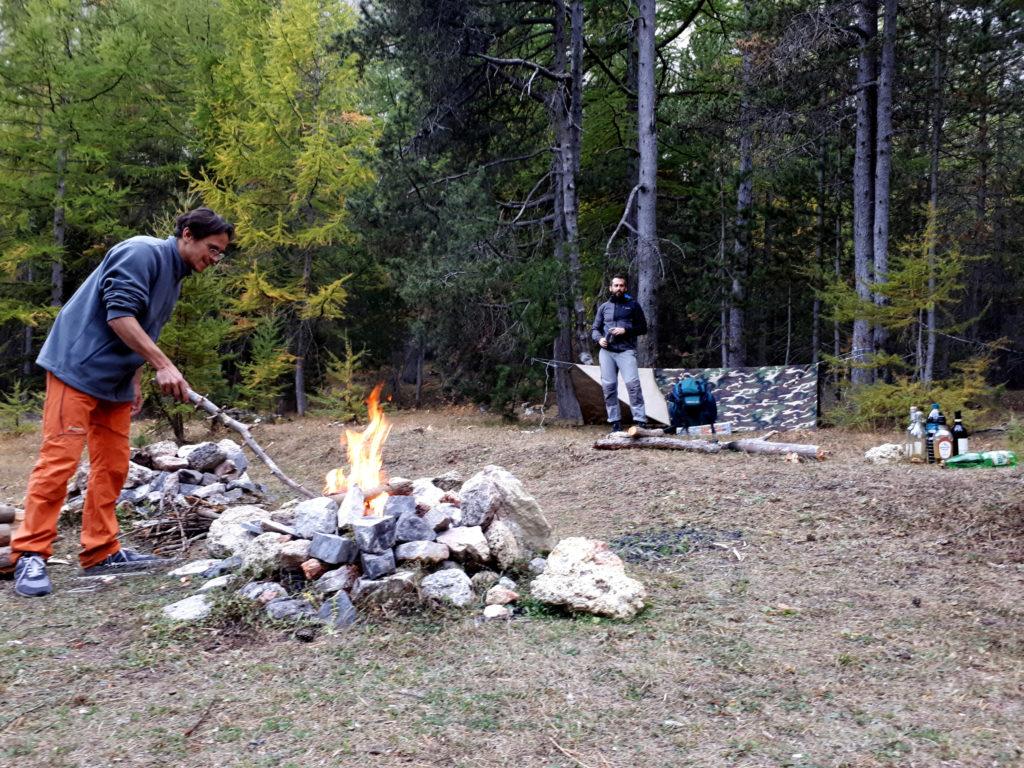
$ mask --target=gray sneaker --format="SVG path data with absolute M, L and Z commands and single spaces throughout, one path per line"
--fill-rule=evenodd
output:
M 16 594 L 26 597 L 40 597 L 52 593 L 52 585 L 47 573 L 45 560 L 40 555 L 33 553 L 23 553 L 19 558 L 15 566 L 14 576 L 15 582 L 14 590 Z
M 137 552 L 123 548 L 95 565 L 82 569 L 82 574 L 88 576 L 137 571 L 161 567 L 175 562 L 175 560 Z

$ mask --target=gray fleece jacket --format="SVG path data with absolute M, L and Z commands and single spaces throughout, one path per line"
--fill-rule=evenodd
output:
M 109 320 L 133 315 L 150 338 L 156 341 L 172 313 L 179 296 L 181 282 L 192 271 L 179 254 L 175 237 L 161 239 L 138 235 L 115 245 L 60 311 L 36 361 L 42 367 L 70 386 L 102 400 L 130 403 L 134 397 L 132 378 L 144 360 L 124 344 L 108 325 Z

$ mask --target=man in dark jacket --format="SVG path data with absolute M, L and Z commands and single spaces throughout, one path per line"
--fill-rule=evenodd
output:
M 645 406 L 639 378 L 636 356 L 636 338 L 647 333 L 647 322 L 641 306 L 627 294 L 627 277 L 618 273 L 612 278 L 609 289 L 610 299 L 598 306 L 592 328 L 592 338 L 601 347 L 599 357 L 602 385 L 608 419 L 612 432 L 622 431 L 617 379 L 620 372 L 628 391 L 633 419 L 639 426 L 646 426 Z
M 47 372 L 47 390 L 42 424 L 43 440 L 39 457 L 30 477 L 25 502 L 25 519 L 11 542 L 15 571 L 15 593 L 26 597 L 43 596 L 53 591 L 44 563 L 52 553 L 59 512 L 66 496 L 67 482 L 75 471 L 84 447 L 89 444 L 90 470 L 82 524 L 80 563 L 85 574 L 146 568 L 166 561 L 120 547 L 115 506 L 129 468 L 129 419 L 142 408 L 140 378 L 146 361 L 155 369 L 156 382 L 163 393 L 185 401 L 190 387 L 178 369 L 155 343 L 178 301 L 181 281 L 192 272 L 201 272 L 221 259 L 234 234 L 233 226 L 208 208 L 200 208 L 178 217 L 174 234 L 166 239 L 140 236 L 116 244 L 61 310 L 36 360 Z

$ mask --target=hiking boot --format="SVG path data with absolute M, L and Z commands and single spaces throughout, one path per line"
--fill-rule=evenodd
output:
M 113 573 L 137 571 L 169 565 L 174 560 L 141 553 L 128 549 L 121 549 L 95 565 L 82 569 L 82 574 L 87 576 Z
M 622 425 L 620 421 L 611 422 L 610 429 L 610 434 L 616 433 L 622 431 Z
M 15 566 L 14 576 L 15 582 L 14 590 L 16 594 L 26 597 L 40 597 L 52 593 L 52 585 L 47 573 L 45 560 L 40 555 L 33 553 L 23 553 L 19 558 Z
M 635 426 L 641 429 L 649 429 L 653 427 L 649 422 L 645 421 L 639 421 L 635 422 Z

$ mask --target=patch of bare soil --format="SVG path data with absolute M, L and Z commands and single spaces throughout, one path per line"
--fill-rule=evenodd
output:
M 456 470 L 467 477 L 487 464 L 500 464 L 516 474 L 540 502 L 560 536 L 583 535 L 614 541 L 650 592 L 650 608 L 632 623 L 539 616 L 486 624 L 460 614 L 372 617 L 348 633 L 301 644 L 283 629 L 173 629 L 158 619 L 159 607 L 189 593 L 186 587 L 160 576 L 126 579 L 97 593 L 77 593 L 70 568 L 53 568 L 58 593 L 44 600 L 16 600 L 6 585 L 0 591 L 0 757 L 18 765 L 461 766 L 1010 766 L 1024 763 L 1024 484 L 1021 469 L 957 471 L 921 466 L 870 466 L 861 457 L 865 448 L 900 436 L 824 431 L 785 435 L 787 440 L 819 443 L 832 452 L 828 461 L 790 464 L 777 457 L 592 450 L 600 429 L 511 425 L 467 409 L 397 414 L 385 457 L 391 475 L 415 477 Z M 290 475 L 317 489 L 325 471 L 342 462 L 338 425 L 309 419 L 259 427 L 259 440 Z M 0 495 L 17 501 L 34 453 L 34 436 L 0 443 Z M 58 553 L 73 559 L 75 532 L 68 531 Z M 268 472 L 257 476 L 287 497 Z

